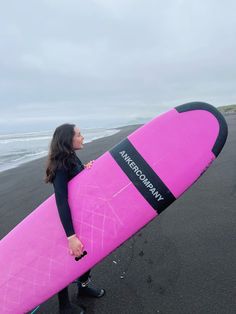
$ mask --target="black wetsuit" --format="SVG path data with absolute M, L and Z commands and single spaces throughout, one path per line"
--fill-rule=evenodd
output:
M 75 165 L 71 166 L 67 169 L 64 167 L 57 169 L 55 177 L 53 181 L 53 183 L 55 194 L 56 202 L 60 218 L 66 234 L 67 236 L 68 237 L 74 234 L 75 234 L 69 205 L 68 200 L 68 182 L 75 176 L 83 170 L 84 168 L 83 164 L 77 156 L 75 156 L 74 159 L 76 163 Z
M 57 169 L 53 183 L 55 194 L 56 202 L 60 218 L 65 231 L 67 238 L 75 233 L 72 220 L 71 213 L 68 201 L 68 182 L 85 168 L 79 158 L 74 154 L 73 156 L 74 166 L 62 167 Z M 89 277 L 90 270 L 78 279 L 82 283 L 87 281 Z

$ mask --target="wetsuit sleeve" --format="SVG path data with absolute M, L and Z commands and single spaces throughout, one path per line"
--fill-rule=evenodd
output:
M 60 218 L 66 234 L 67 236 L 68 237 L 74 234 L 76 234 L 75 233 L 72 221 L 71 213 L 68 201 L 68 174 L 66 170 L 64 169 L 58 169 L 56 173 L 56 175 L 53 181 L 53 183 L 55 194 L 56 202 Z

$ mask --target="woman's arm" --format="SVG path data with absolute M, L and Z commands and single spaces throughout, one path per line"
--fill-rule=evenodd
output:
M 68 238 L 69 237 L 75 234 L 75 233 L 72 221 L 71 213 L 68 201 L 68 175 L 66 170 L 64 169 L 58 169 L 55 177 L 53 183 L 55 194 L 56 202 L 60 218 L 66 234 Z
M 67 236 L 68 241 L 69 251 L 71 255 L 78 256 L 82 255 L 83 251 L 83 245 L 76 235 L 74 229 L 72 220 L 71 213 L 68 201 L 68 175 L 66 170 L 64 169 L 60 169 L 59 171 L 58 169 L 54 180 L 53 183 L 55 194 L 56 202 L 60 218 L 66 234 Z

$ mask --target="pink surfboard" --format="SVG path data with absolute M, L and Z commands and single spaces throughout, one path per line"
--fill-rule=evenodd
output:
M 77 234 L 82 241 L 87 254 L 78 261 L 73 257 L 69 255 L 66 237 L 59 218 L 54 195 L 50 197 L 45 201 L 0 241 L 0 313 L 26 313 L 45 301 L 103 259 L 115 249 L 159 214 L 193 184 L 209 166 L 220 152 L 227 138 L 227 126 L 224 118 L 214 107 L 205 103 L 196 102 L 179 106 L 157 117 L 137 130 L 117 145 L 97 159 L 90 170 L 84 170 L 69 182 L 69 202 L 72 213 L 73 223 Z

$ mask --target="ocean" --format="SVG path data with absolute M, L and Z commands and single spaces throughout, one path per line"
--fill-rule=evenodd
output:
M 74 116 L 68 116 L 68 110 L 57 112 L 57 115 L 48 115 L 48 117 L 42 117 L 41 114 L 42 109 L 28 117 L 25 111 L 20 113 L 25 116 L 19 116 L 19 112 L 12 115 L 8 113 L 4 119 L 4 109 L 2 113 L 2 119 L 0 125 L 0 172 L 16 167 L 22 164 L 42 157 L 48 155 L 49 145 L 55 128 L 59 125 L 68 121 L 73 121 L 73 124 L 79 126 L 85 139 L 83 143 L 87 143 L 103 137 L 109 136 L 119 132 L 119 128 L 124 126 L 145 123 L 159 113 L 155 106 L 151 111 L 143 108 L 134 113 L 130 114 L 124 106 L 114 113 L 109 112 L 108 107 L 104 113 L 101 107 L 97 113 L 86 114 L 80 111 L 78 116 L 76 109 Z M 70 112 L 74 111 L 70 107 Z
M 52 137 L 53 131 L 42 131 L 40 132 L 14 133 L 15 134 L 4 134 L 0 135 L 0 172 L 16 167 L 22 164 L 30 161 L 36 159 L 40 158 L 47 155 L 50 143 Z M 93 128 L 87 129 L 85 128 L 81 130 L 85 139 L 83 143 L 87 143 L 100 138 L 112 135 L 120 131 L 117 129 Z

